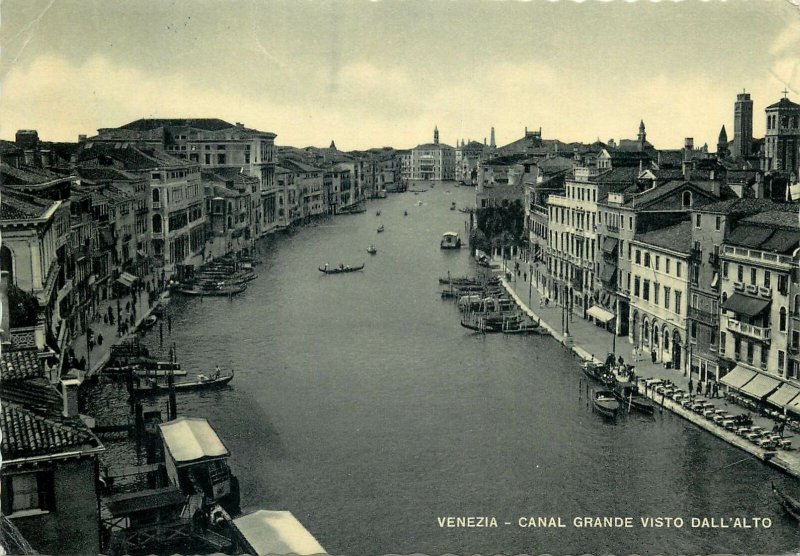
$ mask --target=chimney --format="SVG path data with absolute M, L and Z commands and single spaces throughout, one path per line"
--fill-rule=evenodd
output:
M 77 417 L 79 413 L 78 404 L 78 388 L 80 384 L 80 381 L 76 379 L 68 379 L 64 380 L 61 380 L 61 385 L 63 401 L 63 417 Z
M 78 143 L 85 143 L 87 139 L 87 135 L 85 134 L 79 134 L 78 137 Z
M 244 124 L 240 122 L 236 122 L 235 124 L 237 128 L 244 128 Z

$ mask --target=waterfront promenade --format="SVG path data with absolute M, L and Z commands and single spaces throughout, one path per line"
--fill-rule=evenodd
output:
M 653 378 L 671 381 L 684 391 L 688 391 L 689 373 L 679 369 L 667 369 L 662 363 L 654 363 L 643 355 L 634 360 L 632 346 L 626 337 L 614 339 L 614 334 L 577 315 L 570 315 L 567 311 L 569 336 L 564 335 L 563 320 L 565 313 L 562 306 L 551 303 L 546 307 L 542 302 L 542 295 L 520 276 L 516 276 L 513 269 L 502 265 L 503 270 L 501 282 L 517 303 L 529 316 L 536 320 L 560 343 L 569 349 L 583 361 L 603 362 L 615 346 L 615 359 L 622 356 L 626 363 L 634 365 L 638 379 Z M 649 395 L 662 409 L 666 409 L 690 421 L 696 425 L 757 458 L 773 465 L 795 477 L 800 477 L 800 452 L 795 445 L 792 450 L 773 451 L 764 449 L 668 399 L 656 395 L 650 390 Z M 721 397 L 709 400 L 718 408 L 733 414 L 744 414 L 747 410 Z M 772 419 L 751 413 L 753 424 L 771 430 L 775 423 Z M 506 279 L 510 273 L 511 279 Z

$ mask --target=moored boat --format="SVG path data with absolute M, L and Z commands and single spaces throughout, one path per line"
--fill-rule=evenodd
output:
M 157 322 L 159 318 L 155 315 L 151 314 L 143 320 L 139 326 L 139 330 L 148 330 L 152 328 Z
M 456 209 L 456 203 L 454 200 L 451 204 L 450 209 L 451 211 L 455 211 Z
M 224 296 L 235 295 L 244 292 L 248 286 L 244 283 L 236 284 L 231 284 L 219 283 L 215 285 L 197 285 L 179 286 L 177 289 L 178 292 L 185 295 L 200 296 Z
M 363 264 L 359 266 L 352 267 L 348 265 L 344 265 L 342 264 L 338 267 L 329 267 L 327 264 L 323 267 L 319 267 L 319 271 L 320 271 L 326 274 L 336 274 L 354 272 L 363 270 L 365 265 Z
M 609 417 L 615 417 L 620 407 L 620 403 L 615 397 L 612 391 L 606 390 L 595 390 L 592 396 L 592 400 L 595 408 L 603 415 Z
M 168 380 L 153 378 L 141 378 L 134 382 L 131 394 L 136 395 L 144 395 L 166 393 L 172 388 L 176 391 L 186 391 L 193 390 L 210 389 L 223 386 L 227 384 L 233 379 L 234 375 L 232 370 L 230 374 L 223 376 L 210 376 L 199 374 L 195 380 L 181 381 L 174 381 L 171 387 Z

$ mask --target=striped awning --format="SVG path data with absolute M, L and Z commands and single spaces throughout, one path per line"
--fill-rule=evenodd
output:
M 755 377 L 756 373 L 742 367 L 738 366 L 723 377 L 720 382 L 728 386 L 739 390 L 746 384 Z
M 764 398 L 779 387 L 781 383 L 779 380 L 770 377 L 763 374 L 757 374 L 753 379 L 749 381 L 741 388 L 741 392 L 747 395 L 760 400 Z
M 788 384 L 784 383 L 780 388 L 767 398 L 767 401 L 778 407 L 784 408 L 800 393 L 800 389 Z

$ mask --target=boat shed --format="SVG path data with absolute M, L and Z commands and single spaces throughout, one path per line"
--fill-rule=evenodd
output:
M 230 452 L 206 419 L 182 417 L 159 425 L 160 435 L 163 441 L 166 471 L 171 482 L 186 494 L 195 494 L 200 490 L 211 499 L 217 500 L 231 493 L 231 475 L 227 463 Z
M 279 555 L 296 554 L 300 556 L 326 554 L 325 550 L 307 529 L 288 511 L 277 511 L 260 510 L 241 516 L 233 520 L 234 529 L 241 549 L 247 553 L 255 556 L 266 555 Z

